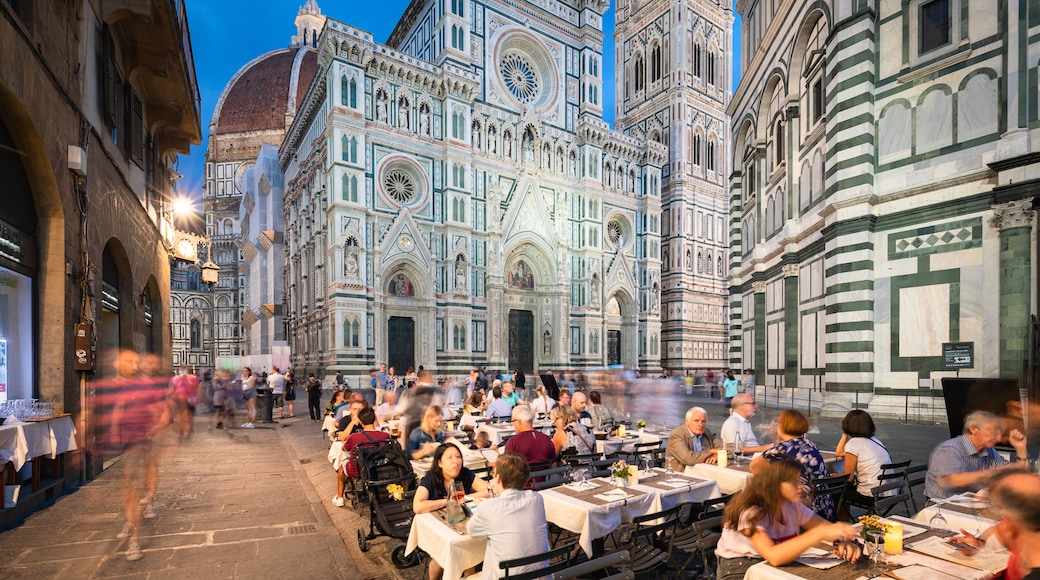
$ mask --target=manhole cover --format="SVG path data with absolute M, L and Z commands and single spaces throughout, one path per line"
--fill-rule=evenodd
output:
M 303 526 L 295 526 L 288 528 L 289 535 L 299 535 L 303 534 L 316 533 L 316 525 L 305 525 Z

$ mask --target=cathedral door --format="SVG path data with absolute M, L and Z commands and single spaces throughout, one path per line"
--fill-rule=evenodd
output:
M 534 319 L 532 311 L 520 310 L 509 310 L 509 370 L 522 369 L 530 375 L 534 369 Z
M 388 323 L 388 366 L 393 366 L 399 376 L 403 376 L 409 367 L 414 365 L 414 332 L 415 322 L 413 318 L 403 317 L 390 317 Z
M 616 365 L 621 364 L 621 331 L 617 330 L 608 330 L 607 337 L 607 348 L 606 346 L 607 362 L 608 365 Z

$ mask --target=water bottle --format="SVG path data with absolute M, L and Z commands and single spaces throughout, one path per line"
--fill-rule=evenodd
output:
M 462 484 L 453 480 L 450 485 L 446 509 L 446 520 L 449 525 L 454 525 L 459 523 L 464 519 L 464 515 L 461 503 L 459 501 L 459 493 Z

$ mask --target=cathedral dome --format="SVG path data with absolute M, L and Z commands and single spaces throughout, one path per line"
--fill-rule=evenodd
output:
M 226 86 L 215 108 L 211 128 L 212 133 L 226 134 L 250 131 L 277 130 L 284 131 L 290 125 L 317 70 L 316 51 L 307 45 L 269 52 L 255 59 L 241 68 Z

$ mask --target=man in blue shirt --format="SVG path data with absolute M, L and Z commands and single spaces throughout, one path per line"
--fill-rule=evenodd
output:
M 986 411 L 975 411 L 965 417 L 963 434 L 939 444 L 930 455 L 925 484 L 925 497 L 934 500 L 943 499 L 968 491 L 980 491 L 991 470 L 1010 464 L 992 448 L 1002 439 L 1004 431 L 1003 421 L 997 416 Z M 1021 431 L 1013 429 L 1007 438 L 1021 461 L 1027 459 L 1027 438 Z
M 492 389 L 492 394 L 493 400 L 489 403 L 485 413 L 486 417 L 511 417 L 512 407 L 507 400 L 503 398 L 502 387 L 495 385 Z

